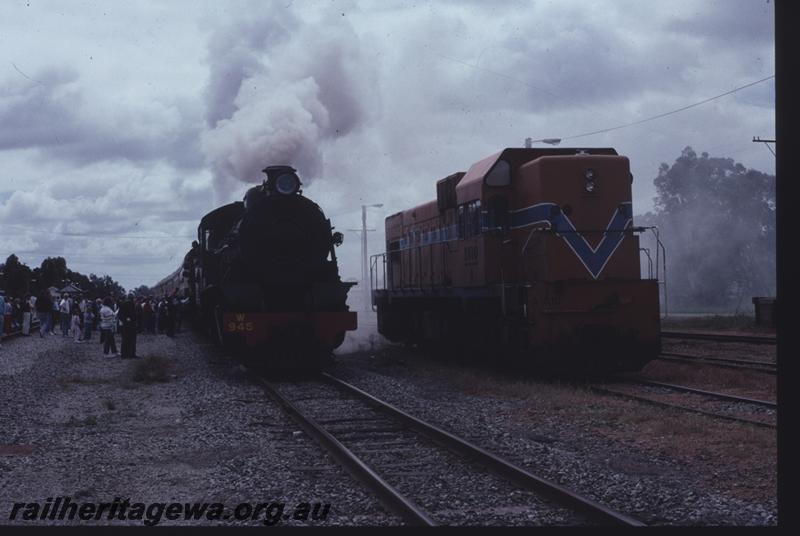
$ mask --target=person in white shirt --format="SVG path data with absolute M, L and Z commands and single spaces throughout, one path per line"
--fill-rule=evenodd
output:
M 32 319 L 31 297 L 27 294 L 21 304 L 22 310 L 22 333 L 24 336 L 28 336 L 30 332 L 30 328 Z
M 108 355 L 110 351 L 112 356 L 118 356 L 114 334 L 112 330 L 115 325 L 117 320 L 115 311 L 111 307 L 112 301 L 109 296 L 103 300 L 103 305 L 100 310 L 100 319 L 101 341 L 103 341 L 103 354 Z
M 72 311 L 71 322 L 71 330 L 73 334 L 74 340 L 75 343 L 83 342 L 81 326 L 81 317 L 80 310 L 78 306 L 74 306 Z
M 70 305 L 70 301 L 66 292 L 59 303 L 60 323 L 61 328 L 63 337 L 67 337 L 69 333 L 71 317 L 70 316 L 71 309 Z

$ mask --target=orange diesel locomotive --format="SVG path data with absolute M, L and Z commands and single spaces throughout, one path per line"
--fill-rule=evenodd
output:
M 611 148 L 587 149 L 555 148 L 551 149 L 507 148 L 472 165 L 466 173 L 455 173 L 437 182 L 437 200 L 386 217 L 386 253 L 372 258 L 373 306 L 377 311 L 379 332 L 390 340 L 419 343 L 437 342 L 467 350 L 481 348 L 497 358 L 508 358 L 530 367 L 577 371 L 638 370 L 661 351 L 658 279 L 640 277 L 639 233 L 645 228 L 633 227 L 629 160 Z

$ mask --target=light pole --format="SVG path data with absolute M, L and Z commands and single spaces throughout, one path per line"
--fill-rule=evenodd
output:
M 560 138 L 547 138 L 543 139 L 533 140 L 529 137 L 525 139 L 525 148 L 532 148 L 532 144 L 538 142 L 545 143 L 553 145 L 557 145 L 563 140 Z
M 369 205 L 362 205 L 362 227 L 361 231 L 362 245 L 362 276 L 363 294 L 362 307 L 364 311 L 369 311 L 371 302 L 370 295 L 370 290 L 367 284 L 369 280 L 368 271 L 368 255 L 367 232 L 374 229 L 367 229 L 366 220 L 367 209 L 372 207 L 379 208 L 383 206 L 383 204 L 373 204 Z

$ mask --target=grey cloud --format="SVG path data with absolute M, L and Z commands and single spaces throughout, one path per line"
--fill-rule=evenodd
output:
M 81 105 L 81 97 L 73 84 L 78 78 L 78 73 L 72 69 L 62 68 L 50 68 L 34 74 L 34 78 L 30 78 L 20 71 L 14 82 L 7 82 L 0 98 L 0 149 L 14 149 L 55 145 L 60 142 L 77 140 L 80 135 L 79 121 L 76 112 L 77 107 Z
M 80 165 L 109 160 L 150 161 L 165 159 L 184 169 L 197 169 L 202 163 L 198 142 L 198 118 L 190 105 L 181 102 L 171 105 L 159 103 L 146 103 L 140 108 L 116 108 L 111 98 L 98 102 L 91 99 L 82 87 L 78 73 L 73 69 L 52 67 L 32 74 L 28 80 L 22 80 L 22 76 L 6 83 L 6 89 L 0 97 L 0 150 L 31 149 L 46 151 L 48 159 L 53 157 Z M 173 121 L 163 121 L 168 114 L 177 114 Z M 104 108 L 111 110 L 106 114 Z
M 699 2 L 693 3 L 694 9 L 688 12 L 676 13 L 674 18 L 665 25 L 666 30 L 700 39 L 708 43 L 715 42 L 729 43 L 733 38 L 743 47 L 752 45 L 771 46 L 774 42 L 774 8 L 769 0 L 716 0 L 718 1 L 705 4 Z

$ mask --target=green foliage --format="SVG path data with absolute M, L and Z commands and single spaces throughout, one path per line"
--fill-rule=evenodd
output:
M 671 167 L 663 162 L 654 181 L 657 190 L 654 213 L 649 213 L 637 220 L 637 224 L 658 225 L 666 250 L 670 308 L 694 308 L 741 309 L 749 305 L 751 296 L 775 296 L 775 177 L 743 166 L 732 159 L 711 157 L 706 152 L 698 156 L 691 147 L 686 147 Z
M 12 254 L 6 259 L 4 264 L 0 265 L 0 287 L 5 290 L 7 296 L 21 297 L 30 291 L 30 285 L 33 275 L 31 270 L 27 265 L 20 263 L 16 255 Z
M 39 269 L 38 280 L 40 288 L 47 288 L 53 286 L 61 288 L 67 278 L 67 267 L 66 260 L 62 257 L 49 257 L 43 260 Z
M 42 290 L 51 287 L 63 288 L 69 282 L 81 289 L 90 297 L 103 297 L 109 295 L 124 295 L 125 289 L 108 275 L 99 277 L 94 274 L 86 275 L 70 270 L 67 266 L 66 260 L 62 257 L 49 257 L 43 260 L 40 267 L 31 270 L 27 265 L 20 263 L 16 255 L 11 254 L 4 264 L 0 264 L 0 288 L 4 289 L 9 296 L 21 297 L 28 293 L 37 294 Z
M 153 290 L 149 287 L 146 285 L 139 285 L 141 286 L 137 287 L 132 291 L 135 295 L 140 296 L 149 296 L 154 294 Z

